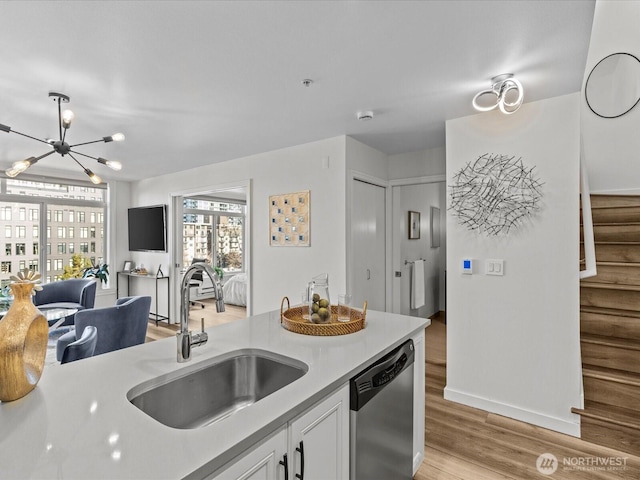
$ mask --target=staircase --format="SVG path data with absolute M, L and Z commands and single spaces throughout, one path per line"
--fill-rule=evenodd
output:
M 636 455 L 640 455 L 640 196 L 620 196 L 592 195 L 591 200 L 594 229 L 597 275 L 581 281 L 580 296 L 581 339 L 585 409 L 571 409 L 581 415 L 581 435 L 583 440 L 613 448 Z

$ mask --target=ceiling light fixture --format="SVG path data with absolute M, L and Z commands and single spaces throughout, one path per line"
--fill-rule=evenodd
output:
M 124 134 L 119 133 L 93 141 L 85 142 L 71 145 L 65 141 L 67 130 L 69 129 L 74 118 L 74 113 L 70 110 L 61 111 L 61 104 L 70 102 L 70 97 L 64 94 L 55 92 L 49 92 L 49 97 L 53 99 L 58 105 L 59 140 L 49 139 L 41 139 L 13 130 L 8 126 L 0 124 L 0 130 L 9 133 L 14 133 L 41 142 L 50 146 L 52 150 L 38 157 L 30 157 L 24 160 L 15 162 L 10 168 L 5 171 L 6 175 L 13 178 L 23 172 L 43 158 L 47 157 L 53 153 L 57 153 L 64 157 L 66 154 L 70 157 L 82 168 L 85 173 L 94 184 L 101 184 L 101 178 L 89 169 L 84 167 L 71 153 L 80 155 L 94 160 L 115 170 L 121 170 L 122 166 L 120 162 L 102 158 L 98 158 L 73 150 L 75 147 L 100 142 L 123 141 L 125 138 Z
M 513 114 L 519 109 L 523 102 L 523 88 L 521 83 L 510 73 L 495 76 L 491 79 L 492 85 L 491 89 L 484 90 L 475 95 L 472 102 L 473 106 L 476 110 L 484 112 L 492 110 L 498 107 L 505 114 Z M 478 100 L 485 95 L 495 96 L 495 103 L 485 106 L 479 104 Z
M 365 121 L 372 120 L 374 116 L 374 115 L 373 111 L 358 111 L 356 115 L 357 119 L 361 121 Z

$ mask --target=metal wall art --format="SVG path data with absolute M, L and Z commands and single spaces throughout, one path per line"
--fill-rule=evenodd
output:
M 459 223 L 471 230 L 493 235 L 505 235 L 519 227 L 539 210 L 543 184 L 534 173 L 535 167 L 528 167 L 522 162 L 522 158 L 507 155 L 486 153 L 480 156 L 473 162 L 468 162 L 466 166 L 454 175 L 454 183 L 448 187 L 451 201 L 450 209 L 457 218 Z
M 270 226 L 269 230 L 270 246 L 310 246 L 310 191 L 294 193 L 269 196 L 269 220 Z

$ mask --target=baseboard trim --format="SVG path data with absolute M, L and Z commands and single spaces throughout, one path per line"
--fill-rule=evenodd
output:
M 552 417 L 510 405 L 505 404 L 491 400 L 455 390 L 447 386 L 444 389 L 444 399 L 462 404 L 521 421 L 561 433 L 580 438 L 580 419 L 579 415 L 572 414 L 575 418 L 575 422 L 568 421 L 560 418 Z

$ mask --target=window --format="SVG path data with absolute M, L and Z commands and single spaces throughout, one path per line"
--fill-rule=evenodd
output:
M 12 207 L 8 206 L 7 206 L 0 208 L 0 220 L 4 220 L 9 221 L 12 219 Z
M 88 253 L 88 242 L 81 242 L 80 245 L 80 252 L 83 253 Z
M 88 238 L 88 228 L 86 227 L 81 227 L 80 230 L 80 238 Z
M 60 180 L 43 181 L 39 178 L 22 175 L 20 179 L 0 178 L 0 191 L 2 195 L 0 202 L 0 217 L 6 221 L 0 223 L 0 230 L 3 226 L 6 240 L 3 261 L 11 262 L 14 273 L 22 260 L 23 265 L 34 270 L 39 269 L 43 279 L 59 278 L 63 275 L 62 267 L 68 263 L 74 253 L 80 253 L 78 245 L 66 240 L 74 238 L 77 229 L 82 225 L 84 242 L 81 248 L 84 257 L 106 258 L 106 240 L 98 236 L 98 229 L 104 226 L 97 221 L 103 219 L 106 211 L 107 190 L 103 187 L 91 187 L 92 193 L 85 193 L 86 200 L 78 200 L 80 188 L 87 190 L 87 186 L 68 184 Z M 10 273 L 0 272 L 0 285 L 9 281 Z M 11 242 L 12 238 L 17 238 L 17 242 Z M 90 219 L 96 222 L 86 222 Z
M 193 258 L 205 258 L 214 265 L 221 268 L 227 272 L 240 272 L 244 270 L 243 258 L 245 205 L 240 203 L 220 202 L 194 198 L 184 198 L 183 233 L 183 264 L 190 264 Z
M 26 261 L 24 260 L 20 260 L 19 263 L 19 269 L 20 271 L 25 270 L 26 266 Z
M 3 273 L 11 273 L 12 271 L 12 262 L 10 261 L 4 261 L 0 262 L 0 272 Z

